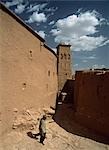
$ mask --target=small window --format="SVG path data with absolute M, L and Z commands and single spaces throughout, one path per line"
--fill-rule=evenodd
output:
M 32 51 L 30 49 L 29 53 L 29 57 L 32 61 L 33 54 L 32 56 Z
M 48 72 L 48 76 L 50 76 L 50 69 Z
M 44 43 L 40 42 L 40 51 L 42 51 L 43 44 Z
M 23 83 L 23 86 L 26 87 L 26 83 Z
M 32 51 L 30 49 L 30 55 L 32 58 Z
M 23 91 L 26 87 L 26 83 L 22 83 L 22 89 Z
M 67 57 L 65 53 L 64 56 L 65 60 Z
M 63 54 L 61 54 L 61 59 L 63 59 Z
M 70 59 L 70 54 L 68 54 L 68 59 Z

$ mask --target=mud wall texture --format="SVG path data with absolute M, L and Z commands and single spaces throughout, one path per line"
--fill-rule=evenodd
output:
M 10 128 L 12 124 L 14 117 L 15 117 L 14 112 L 15 111 L 18 113 L 24 109 L 29 109 L 34 108 L 37 112 L 39 108 L 47 107 L 55 105 L 57 89 L 57 59 L 53 52 L 52 52 L 44 45 L 43 41 L 42 41 L 36 37 L 16 20 L 16 19 L 9 15 L 7 12 L 0 10 L 0 24 L 1 28 L 0 33 L 0 93 L 0 108 L 0 123 L 2 131 L 3 132 L 4 132 Z
M 74 102 L 76 114 L 76 117 L 79 122 L 96 131 L 107 136 L 109 136 L 109 71 L 96 70 L 94 71 L 77 71 L 76 74 L 75 86 L 74 93 L 74 97 L 75 102 Z

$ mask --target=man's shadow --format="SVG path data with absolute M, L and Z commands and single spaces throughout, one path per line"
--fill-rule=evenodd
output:
M 34 134 L 31 132 L 27 132 L 27 135 L 31 138 L 38 140 L 39 139 L 38 136 L 40 136 L 40 133 Z

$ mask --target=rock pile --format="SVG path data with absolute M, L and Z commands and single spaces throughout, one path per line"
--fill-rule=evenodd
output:
M 15 116 L 14 118 L 12 127 L 13 129 L 28 130 L 33 130 L 38 126 L 39 120 L 42 116 L 42 115 L 46 114 L 47 118 L 52 118 L 53 114 L 54 115 L 55 112 L 56 111 L 50 108 L 43 108 L 42 110 L 26 109 L 25 109 L 19 113 L 18 112 L 18 111 L 15 107 L 14 109 Z

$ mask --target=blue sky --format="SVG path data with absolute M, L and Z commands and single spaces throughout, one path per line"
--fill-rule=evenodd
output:
M 33 0 L 2 0 L 2 2 L 4 2 L 6 6 L 14 12 L 21 18 L 25 21 L 25 23 L 32 27 L 35 32 L 36 32 L 45 39 L 47 44 L 55 51 L 56 51 L 56 46 L 60 43 L 62 43 L 71 44 L 72 62 L 72 66 L 73 70 L 78 70 L 92 68 L 109 68 L 109 2 L 108 0 L 102 1 L 82 1 L 84 0 L 78 1 L 71 0 L 69 1 L 65 1 L 59 0 L 61 1 L 49 0 L 44 1 L 40 0 L 41 1 Z

